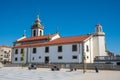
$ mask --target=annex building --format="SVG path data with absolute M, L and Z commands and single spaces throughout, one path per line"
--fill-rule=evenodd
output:
M 12 47 L 3 45 L 1 45 L 0 48 L 0 62 L 5 64 L 6 63 L 11 63 L 11 59 Z
M 86 63 L 94 63 L 94 58 L 97 56 L 107 56 L 105 46 L 105 34 L 102 29 L 102 26 L 99 24 L 98 23 L 95 27 L 95 32 L 92 34 L 88 34 L 79 36 L 63 37 L 57 32 L 54 34 L 52 34 L 44 35 L 44 28 L 42 24 L 41 26 L 41 22 L 38 15 L 37 18 L 31 28 L 31 37 L 26 37 L 25 35 L 22 37 L 18 39 L 14 42 L 12 58 L 12 63 L 23 63 L 21 62 L 28 63 L 82 63 L 84 59 Z

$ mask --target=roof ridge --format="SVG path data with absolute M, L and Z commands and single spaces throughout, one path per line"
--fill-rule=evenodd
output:
M 74 36 L 66 36 L 60 38 L 66 38 L 75 37 L 79 37 L 84 36 L 91 35 L 93 34 L 83 34 L 81 35 L 80 35 L 76 36 L 78 35 Z
M 54 34 L 49 34 L 45 35 L 39 36 L 27 37 L 28 38 L 32 38 L 39 37 L 43 37 L 51 35 L 56 35 Z
M 4 47 L 11 48 L 13 47 L 6 45 L 1 45 L 0 47 Z

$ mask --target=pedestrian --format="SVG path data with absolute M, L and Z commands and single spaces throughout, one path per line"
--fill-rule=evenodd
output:
M 95 66 L 95 70 L 97 74 L 99 72 L 97 66 Z

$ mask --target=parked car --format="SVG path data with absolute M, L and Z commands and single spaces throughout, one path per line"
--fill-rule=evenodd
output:
M 57 66 L 55 65 L 50 69 L 53 71 L 59 71 L 61 69 Z
M 37 68 L 36 64 L 29 64 L 28 68 L 29 70 L 33 69 L 37 69 Z

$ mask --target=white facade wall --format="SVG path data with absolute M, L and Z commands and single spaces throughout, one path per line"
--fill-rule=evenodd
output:
M 94 51 L 93 49 L 94 57 L 97 56 L 107 56 L 107 55 L 105 51 L 105 37 L 103 36 L 96 36 L 93 38 L 94 44 L 93 42 L 93 47 Z
M 92 40 L 94 39 L 91 38 L 87 40 L 86 40 L 84 44 L 84 54 L 85 52 L 86 63 L 93 63 L 93 58 L 94 60 L 93 53 L 93 41 Z
M 94 63 L 94 55 L 93 50 L 94 52 L 93 48 L 94 50 L 93 45 L 93 37 L 90 38 L 90 44 L 89 42 L 90 48 L 90 63 Z
M 99 48 L 99 56 L 107 56 L 106 52 L 105 51 L 105 38 L 106 37 L 102 36 L 97 37 L 99 38 L 99 44 L 98 42 Z
M 37 29 L 36 27 L 36 29 L 32 29 L 32 38 L 34 35 L 34 30 L 36 31 L 36 35 L 34 36 L 40 36 L 40 30 L 41 32 L 41 36 L 43 36 L 43 32 L 44 33 L 42 29 Z
M 51 62 L 58 63 L 56 62 L 61 63 L 59 62 L 66 63 L 76 63 L 81 62 L 81 59 L 79 59 L 79 56 L 80 55 L 83 53 L 79 52 L 79 44 L 77 44 L 77 48 L 78 50 L 73 52 L 72 49 L 72 45 L 70 44 L 66 45 L 61 45 L 63 49 L 63 50 L 64 51 L 60 52 L 57 51 L 58 47 L 59 46 L 53 46 L 49 48 L 51 48 L 50 52 L 51 56 L 50 54 L 51 60 L 50 58 L 51 61 L 49 62 Z M 72 56 L 77 56 L 78 58 L 76 59 L 72 59 Z M 61 59 L 58 59 L 58 56 L 62 56 L 64 58 L 60 60 Z M 81 49 L 81 46 L 80 47 Z
M 21 57 L 23 57 L 21 53 L 21 48 L 18 48 L 18 53 L 16 55 L 15 52 L 16 49 L 13 49 L 12 59 L 12 63 L 23 63 L 21 60 Z M 25 64 L 27 60 L 26 61 L 27 57 L 27 48 L 24 48 L 24 62 Z M 15 58 L 17 58 L 17 61 L 15 61 Z
M 78 43 L 75 43 L 76 46 L 77 44 L 77 51 L 72 51 L 72 45 L 75 45 L 73 44 L 68 44 L 54 45 L 46 46 L 34 47 L 24 48 L 25 54 L 24 58 L 26 59 L 24 59 L 26 64 L 26 62 L 28 63 L 32 62 L 33 63 L 45 63 L 45 57 L 49 57 L 49 63 L 81 63 L 82 61 L 82 50 L 85 54 L 86 59 L 86 63 L 93 63 L 94 61 L 95 56 L 106 56 L 105 49 L 105 41 L 104 36 L 92 36 L 90 37 L 86 40 L 84 42 L 84 49 L 82 48 L 82 44 Z M 20 58 L 22 57 L 20 53 L 20 49 L 21 50 L 19 47 L 18 54 L 19 55 L 15 54 L 14 53 L 14 58 L 17 57 L 18 57 L 18 61 L 15 61 L 15 63 L 21 63 L 21 62 Z M 58 46 L 62 46 L 62 52 L 58 52 Z M 45 51 L 45 47 L 49 47 L 49 51 L 47 54 Z M 37 52 L 35 53 L 33 53 L 33 48 L 36 48 L 37 50 Z M 72 56 L 77 56 L 77 59 L 72 59 Z M 59 56 L 62 56 L 62 59 L 58 59 Z M 54 39 L 59 37 L 60 36 L 55 36 L 55 38 Z M 88 46 L 88 51 L 87 49 Z M 14 59 L 13 62 L 14 64 Z
M 41 35 L 42 37 L 44 33 L 42 29 L 38 29 L 38 33 L 39 37 Z M 41 30 L 41 34 L 40 32 Z
M 93 55 L 94 53 L 93 57 L 98 56 L 99 55 L 98 50 L 98 38 L 94 36 L 93 39 Z
M 33 47 L 32 47 L 30 48 L 24 48 L 24 54 L 25 52 L 24 59 L 24 63 L 28 62 L 29 63 L 45 63 L 45 57 L 49 57 L 49 63 L 81 63 L 82 61 L 82 44 L 78 43 L 77 44 L 75 42 L 75 45 L 78 45 L 77 46 L 77 51 L 72 51 L 72 45 L 74 45 L 74 44 L 70 44 L 58 45 L 45 46 L 41 47 L 34 47 L 35 48 L 37 49 L 37 52 L 35 53 L 33 53 Z M 22 55 L 21 52 L 21 48 L 18 49 L 18 54 L 15 54 L 15 48 L 13 51 L 14 56 L 13 54 L 13 61 L 11 62 L 16 63 L 22 63 L 21 59 Z M 58 52 L 58 46 L 62 46 L 62 52 Z M 45 47 L 49 47 L 49 51 L 47 54 L 45 51 Z M 71 57 L 76 56 L 77 56 L 77 59 L 74 59 Z M 62 59 L 58 59 L 58 56 L 62 56 Z M 18 60 L 16 62 L 15 59 L 17 56 Z M 34 61 L 33 59 L 34 57 Z

